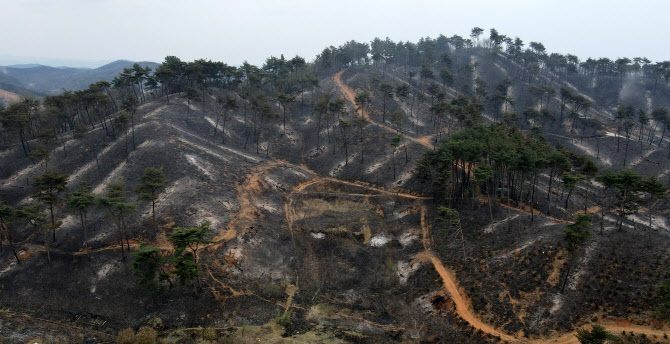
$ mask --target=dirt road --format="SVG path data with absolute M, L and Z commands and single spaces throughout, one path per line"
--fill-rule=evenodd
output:
M 421 145 L 429 149 L 433 149 L 433 145 L 429 137 L 416 138 L 405 134 L 384 124 L 377 122 L 370 117 L 368 113 L 364 112 L 361 108 L 360 114 L 369 122 L 388 131 L 392 132 L 396 134 L 401 135 L 408 140 L 412 141 Z M 336 84 L 343 94 L 347 100 L 351 102 L 355 107 L 355 102 L 356 92 L 351 88 L 342 82 L 341 78 L 343 71 L 340 71 L 334 75 L 333 79 Z

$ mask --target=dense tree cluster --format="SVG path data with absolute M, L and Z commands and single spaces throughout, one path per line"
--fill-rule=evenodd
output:
M 552 200 L 558 190 L 565 203 L 561 212 L 570 213 L 570 199 L 578 183 L 586 182 L 584 211 L 586 212 L 592 180 L 597 179 L 608 189 L 617 190 L 617 225 L 621 228 L 627 215 L 635 213 L 641 204 L 655 206 L 658 200 L 664 198 L 666 187 L 654 177 L 644 177 L 630 170 L 608 171 L 598 176 L 598 166 L 585 156 L 573 153 L 560 146 L 554 147 L 536 130 L 526 135 L 516 126 L 498 123 L 490 125 L 478 125 L 455 132 L 434 151 L 427 151 L 417 163 L 417 176 L 422 180 L 430 182 L 436 197 L 451 205 L 461 203 L 467 199 L 475 199 L 484 193 L 490 206 L 493 198 L 508 205 L 512 202 L 520 207 L 524 204 L 530 205 L 531 213 L 544 202 L 539 202 L 541 193 L 546 199 L 545 213 L 550 215 L 560 205 L 553 205 Z M 547 185 L 546 191 L 538 189 L 542 182 Z M 651 230 L 651 216 L 648 229 Z
M 151 291 L 159 291 L 163 289 L 162 282 L 167 281 L 169 285 L 173 286 L 171 280 L 174 276 L 183 284 L 194 284 L 197 292 L 200 287 L 200 277 L 197 253 L 201 246 L 212 242 L 208 239 L 212 234 L 209 228 L 210 222 L 204 222 L 200 226 L 175 229 L 169 238 L 172 248 L 172 253 L 166 252 L 156 247 L 143 242 L 133 254 L 132 268 L 134 272 L 140 276 L 139 285 Z
M 609 76 L 621 79 L 631 76 L 639 76 L 649 79 L 656 89 L 659 82 L 670 83 L 670 61 L 653 62 L 645 57 L 621 58 L 614 60 L 607 58 L 588 58 L 582 62 L 577 56 L 570 54 L 549 53 L 541 42 L 530 42 L 527 47 L 519 37 L 512 38 L 500 33 L 491 27 L 489 37 L 479 40 L 484 33 L 482 28 L 476 27 L 471 30 L 471 38 L 466 38 L 456 35 L 449 37 L 440 34 L 437 38 L 424 37 L 417 42 L 394 42 L 388 38 L 384 39 L 376 38 L 369 43 L 349 41 L 339 47 L 331 46 L 324 49 L 316 58 L 315 63 L 318 68 L 332 71 L 341 67 L 366 64 L 382 65 L 391 64 L 418 67 L 426 63 L 431 63 L 445 54 L 467 48 L 486 47 L 503 56 L 511 59 L 513 63 L 523 65 L 527 77 L 542 70 L 547 77 L 553 79 L 557 75 L 562 75 Z
M 455 132 L 434 151 L 427 151 L 417 164 L 417 176 L 423 180 L 431 182 L 435 195 L 451 204 L 462 202 L 467 198 L 476 197 L 483 193 L 490 199 L 499 197 L 501 202 L 511 200 L 535 205 L 538 180 L 543 172 L 549 175 L 549 204 L 551 200 L 552 188 L 556 187 L 554 182 L 566 173 L 573 172 L 573 165 L 567 152 L 557 150 L 538 132 L 527 136 L 515 126 L 509 126 L 503 123 L 490 125 L 479 124 Z

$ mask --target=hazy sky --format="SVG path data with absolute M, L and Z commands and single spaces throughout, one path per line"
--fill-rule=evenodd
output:
M 322 1 L 312 0 L 249 0 L 243 1 L 207 0 L 0 0 L 0 56 L 24 56 L 56 58 L 62 61 L 87 60 L 92 63 L 120 59 L 160 61 L 167 55 L 176 55 L 184 59 L 207 58 L 237 65 L 246 60 L 259 65 L 267 56 L 283 54 L 288 58 L 298 54 L 311 61 L 326 45 L 338 45 L 348 40 L 368 41 L 375 37 L 415 41 L 424 36 L 435 37 L 440 34 L 468 36 L 471 27 L 496 28 L 501 33 L 522 38 L 525 42 L 540 41 L 552 52 L 573 53 L 581 57 L 626 57 L 645 56 L 655 61 L 670 59 L 670 20 L 670 0 L 444 0 L 440 1 L 396 0 L 375 1 L 355 0 Z

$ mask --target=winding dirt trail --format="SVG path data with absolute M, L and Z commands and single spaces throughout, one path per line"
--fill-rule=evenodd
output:
M 441 262 L 430 250 L 426 250 L 424 254 L 430 261 L 442 279 L 444 287 L 450 294 L 455 305 L 456 313 L 473 327 L 491 335 L 500 337 L 503 340 L 514 342 L 518 340 L 516 338 L 497 330 L 491 325 L 485 323 L 474 314 L 471 309 L 469 300 L 461 293 L 456 284 L 455 279 L 449 271 L 444 266 Z
M 407 135 L 396 130 L 386 125 L 377 122 L 372 119 L 369 114 L 362 111 L 362 108 L 359 113 L 371 123 L 379 127 L 394 133 L 401 135 L 409 140 L 419 144 L 429 149 L 433 149 L 434 145 L 430 142 L 434 140 L 434 135 L 425 136 L 418 138 Z M 355 100 L 356 92 L 350 87 L 343 82 L 341 77 L 344 71 L 344 69 L 335 74 L 333 78 L 334 81 L 345 97 L 349 101 L 355 106 Z M 534 209 L 535 213 L 541 216 L 549 219 L 557 223 L 563 223 L 567 221 L 548 216 L 538 210 Z M 532 214 L 530 208 L 528 206 L 521 208 L 509 207 L 513 210 L 528 214 Z M 500 202 L 501 206 L 507 208 L 508 206 Z M 340 179 L 336 181 L 342 182 Z
M 323 182 L 329 182 L 358 187 L 379 193 L 422 201 L 431 198 L 416 195 L 396 190 L 392 191 L 360 182 L 342 180 L 330 177 L 322 177 L 305 166 L 300 166 L 279 160 L 267 162 L 263 165 L 257 166 L 244 183 L 238 187 L 238 198 L 240 202 L 240 209 L 225 231 L 219 234 L 212 246 L 216 247 L 235 237 L 237 233 L 236 228 L 243 222 L 259 215 L 258 211 L 250 199 L 259 180 L 272 168 L 282 164 L 299 168 L 315 177 L 294 186 L 287 195 L 284 209 L 288 228 L 293 237 L 295 214 L 293 197 L 302 192 L 310 186 Z M 421 218 L 420 222 L 424 251 L 417 255 L 418 259 L 431 263 L 442 280 L 444 288 L 451 296 L 454 302 L 457 315 L 470 324 L 472 327 L 511 343 L 536 343 L 575 344 L 579 342 L 573 333 L 567 333 L 545 338 L 531 340 L 510 335 L 481 320 L 472 308 L 470 301 L 464 292 L 459 289 L 456 277 L 431 250 L 432 240 L 428 224 L 426 220 L 426 208 L 425 204 L 420 204 Z M 666 332 L 648 327 L 603 323 L 602 326 L 613 333 L 632 332 L 662 338 Z M 360 111 L 361 115 L 371 123 L 379 127 L 402 136 L 429 149 L 434 149 L 429 136 L 416 138 L 402 133 L 386 125 L 374 121 L 367 113 Z M 343 83 L 341 78 L 343 70 L 334 75 L 333 80 L 340 89 L 347 100 L 355 105 L 355 91 Z M 557 223 L 563 220 L 547 217 Z M 526 209 L 513 209 L 530 213 Z M 586 323 L 582 329 L 591 325 Z M 538 211 L 538 215 L 547 216 Z M 297 293 L 297 287 L 291 293 Z
M 421 214 L 420 221 L 424 251 L 415 256 L 418 261 L 430 262 L 441 278 L 444 288 L 450 295 L 454 303 L 456 314 L 475 328 L 483 332 L 511 343 L 542 343 L 565 344 L 579 344 L 574 332 L 555 335 L 557 336 L 535 339 L 528 339 L 514 336 L 497 329 L 493 325 L 484 323 L 471 307 L 471 302 L 463 291 L 459 289 L 457 280 L 453 272 L 448 269 L 431 249 L 432 241 L 428 224 L 426 220 L 426 207 L 423 203 L 419 205 Z M 284 208 L 287 223 L 292 236 L 294 230 L 292 225 L 296 220 L 293 197 L 302 192 L 307 188 L 318 183 L 329 182 L 355 186 L 380 193 L 422 201 L 430 198 L 415 195 L 398 191 L 394 192 L 360 182 L 345 181 L 334 178 L 316 176 L 295 186 L 289 193 Z M 618 335 L 623 331 L 646 335 L 652 337 L 656 335 L 656 339 L 663 338 L 667 331 L 659 330 L 648 327 L 610 323 L 600 323 L 609 331 Z M 593 324 L 585 324 L 579 328 L 587 328 Z
M 434 268 L 441 278 L 445 289 L 450 295 L 455 305 L 456 313 L 473 327 L 480 330 L 485 333 L 498 337 L 505 341 L 514 342 L 518 339 L 496 329 L 491 325 L 485 323 L 475 315 L 471 308 L 471 304 L 463 292 L 458 288 L 456 279 L 451 271 L 447 270 L 438 257 L 432 252 L 431 248 L 433 243 L 426 219 L 426 206 L 420 204 L 421 212 L 421 219 L 420 223 L 422 232 L 422 241 L 424 245 L 424 251 L 417 256 L 418 259 L 432 263 Z
M 458 288 L 456 278 L 451 271 L 446 268 L 435 254 L 431 251 L 429 247 L 426 247 L 424 252 L 420 253 L 417 258 L 431 262 L 436 271 L 440 276 L 443 282 L 444 287 L 450 294 L 455 305 L 456 313 L 473 327 L 491 335 L 496 336 L 503 340 L 514 343 L 543 343 L 566 344 L 576 344 L 580 343 L 573 332 L 556 336 L 530 340 L 523 338 L 515 337 L 495 329 L 492 325 L 485 323 L 472 311 L 470 301 L 465 294 Z M 639 334 L 644 334 L 651 337 L 663 338 L 668 331 L 659 330 L 648 327 L 629 325 L 622 325 L 607 323 L 599 324 L 614 334 L 624 332 L 633 332 Z M 422 205 L 422 219 L 421 223 L 423 236 L 429 235 L 429 231 L 423 220 L 423 214 L 424 208 Z M 582 329 L 588 328 L 593 324 L 587 324 L 580 327 Z M 423 239 L 424 244 L 432 242 L 427 238 Z
M 432 242 L 430 233 L 426 219 L 426 206 L 420 203 L 420 223 L 422 234 L 422 242 L 425 250 L 417 255 L 418 260 L 432 263 L 436 271 L 440 276 L 443 282 L 444 287 L 452 297 L 456 307 L 456 313 L 473 327 L 493 336 L 497 336 L 506 341 L 515 342 L 516 338 L 497 330 L 492 326 L 485 323 L 477 317 L 471 309 L 469 299 L 458 289 L 456 280 L 438 258 L 431 250 Z M 331 182 L 360 187 L 369 190 L 394 196 L 412 199 L 420 201 L 431 199 L 428 197 L 424 197 L 402 192 L 393 192 L 377 187 L 357 182 L 342 181 L 338 179 L 325 177 L 316 177 L 296 185 L 287 196 L 287 200 L 284 207 L 286 219 L 291 235 L 293 235 L 293 224 L 296 220 L 296 216 L 294 208 L 293 197 L 313 185 L 324 182 Z
M 370 117 L 368 113 L 365 113 L 361 108 L 360 114 L 369 122 L 377 126 L 386 130 L 402 136 L 407 139 L 414 142 L 419 144 L 429 149 L 433 149 L 433 144 L 431 144 L 430 136 L 418 138 L 407 135 L 399 131 L 384 124 L 377 122 Z M 348 101 L 355 105 L 355 101 L 356 93 L 352 88 L 343 83 L 341 77 L 344 71 L 344 69 L 335 74 L 333 79 L 336 84 L 340 89 L 345 97 Z
M 253 197 L 258 193 L 263 178 L 272 168 L 284 165 L 298 168 L 313 178 L 298 184 L 291 189 L 287 196 L 284 208 L 288 228 L 293 236 L 293 224 L 295 220 L 295 213 L 293 197 L 302 192 L 307 188 L 318 183 L 329 182 L 359 187 L 377 193 L 417 200 L 421 213 L 420 222 L 424 251 L 417 254 L 416 258 L 421 261 L 430 262 L 440 277 L 444 288 L 450 295 L 455 305 L 456 314 L 475 328 L 485 333 L 498 337 L 502 340 L 514 343 L 544 343 L 565 344 L 580 343 L 573 333 L 559 334 L 553 337 L 530 340 L 513 336 L 495 328 L 492 324 L 488 324 L 481 320 L 472 308 L 471 303 L 467 296 L 458 286 L 457 278 L 452 271 L 445 267 L 437 255 L 431 250 L 432 242 L 430 231 L 430 225 L 426 220 L 426 206 L 422 202 L 431 198 L 394 190 L 389 190 L 360 182 L 342 180 L 329 177 L 322 177 L 305 166 L 292 164 L 282 160 L 263 160 L 254 158 L 253 162 L 265 162 L 256 166 L 243 182 L 237 186 L 237 195 L 240 202 L 240 208 L 231 222 L 213 238 L 213 242 L 202 250 L 218 248 L 239 235 L 238 230 L 246 228 L 247 222 L 255 220 L 261 214 L 252 201 Z M 623 331 L 637 333 L 659 338 L 663 338 L 665 331 L 646 327 L 613 323 L 602 324 L 609 331 L 619 334 Z M 360 113 L 372 123 L 382 128 L 401 135 L 412 141 L 420 144 L 425 147 L 432 149 L 432 145 L 426 138 L 418 139 L 401 133 L 394 129 L 382 124 L 377 123 L 370 119 L 368 114 Z M 354 102 L 355 92 L 341 81 L 341 71 L 335 75 L 334 80 L 349 101 Z M 239 291 L 223 284 L 208 271 L 211 278 L 220 283 L 221 288 L 230 292 L 232 296 L 248 295 L 247 291 Z M 90 253 L 119 249 L 118 243 L 93 249 Z M 75 256 L 85 255 L 86 251 L 66 252 Z M 287 302 L 284 307 L 298 307 Z M 139 243 L 133 242 L 131 246 L 135 249 Z M 160 245 L 160 249 L 170 249 L 164 245 Z M 295 294 L 298 287 L 289 293 Z M 350 194 L 353 195 L 370 196 L 365 194 Z M 42 249 L 34 246 L 34 250 Z M 586 323 L 582 328 L 590 326 Z M 66 253 L 54 250 L 59 253 Z

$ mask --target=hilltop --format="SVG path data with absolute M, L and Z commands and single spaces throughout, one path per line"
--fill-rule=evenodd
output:
M 118 76 L 113 86 L 102 83 L 42 103 L 18 102 L 2 111 L 1 201 L 20 210 L 36 202 L 34 179 L 52 168 L 68 179 L 64 199 L 85 181 L 95 196 L 108 195 L 115 181 L 124 181 L 128 211 L 122 225 L 104 206 L 88 208 L 85 233 L 80 214 L 57 202 L 53 229 L 47 204 L 36 205 L 45 218 L 6 217 L 19 265 L 6 238 L 0 260 L 4 337 L 16 342 L 37 338 L 71 342 L 113 341 L 121 329 L 151 326 L 163 339 L 184 342 L 199 340 L 317 342 L 576 343 L 575 330 L 599 324 L 629 343 L 667 342 L 668 324 L 658 316 L 662 311 L 656 287 L 665 282 L 670 259 L 666 200 L 646 187 L 657 175 L 662 185 L 670 182 L 669 83 L 657 74 L 663 63 L 584 61 L 546 52 L 537 42 L 525 46 L 493 31 L 488 39 L 441 36 L 412 43 L 375 40 L 369 44 L 351 41 L 339 47 L 328 47 L 310 63 L 301 58 L 269 57 L 263 66 L 235 66 L 204 60 L 185 62 L 171 55 L 159 67 L 133 68 Z M 207 221 L 212 233 L 197 249 L 196 278 L 189 281 L 176 274 L 180 266 L 155 257 L 177 257 L 172 235 L 184 228 L 198 228 Z M 136 191 L 146 168 L 160 168 L 167 179 L 157 198 L 155 223 L 151 204 Z M 132 261 L 151 244 L 156 264 L 138 265 L 154 272 L 148 279 L 156 289 L 147 288 Z M 629 194 L 604 171 L 634 178 Z M 583 241 L 566 241 L 566 229 L 589 232 Z M 580 214 L 589 214 L 586 229 L 578 227 Z M 124 61 L 105 70 L 128 68 Z

